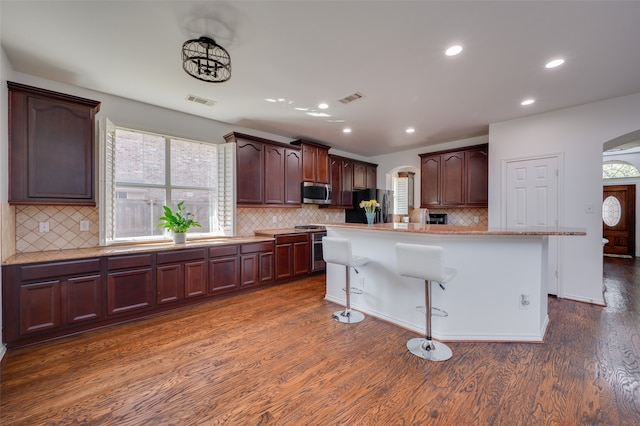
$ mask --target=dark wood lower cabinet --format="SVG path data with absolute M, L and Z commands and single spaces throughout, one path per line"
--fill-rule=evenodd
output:
M 276 280 L 288 279 L 297 276 L 310 273 L 310 246 L 308 233 L 301 233 L 299 234 L 288 234 L 276 236 L 275 256 L 276 276 Z
M 62 299 L 67 316 L 67 322 L 71 324 L 99 319 L 103 316 L 102 309 L 103 304 L 102 301 L 102 282 L 100 274 L 81 277 L 76 277 L 68 279 L 66 285 L 66 293 L 67 297 Z
M 138 269 L 113 272 L 109 272 L 108 277 L 108 289 L 107 302 L 109 315 L 120 314 L 150 307 L 153 303 L 152 274 L 151 268 Z
M 59 327 L 61 323 L 60 310 L 60 290 L 61 284 L 59 280 L 43 282 L 20 286 L 20 334 L 27 334 L 53 328 Z
M 2 292 L 3 340 L 9 348 L 22 346 L 148 315 L 216 297 L 225 297 L 274 282 L 275 278 L 274 241 L 262 241 L 253 243 L 219 245 L 192 249 L 188 248 L 155 252 L 66 261 L 11 265 L 2 266 Z M 308 250 L 302 245 L 291 245 L 294 259 L 303 258 Z M 292 274 L 301 273 L 303 267 L 294 261 Z M 305 264 L 310 263 L 307 254 Z
M 184 250 L 165 252 L 157 254 L 156 282 L 157 302 L 159 304 L 177 302 L 186 298 L 192 298 L 206 295 L 207 291 L 207 274 L 206 249 L 196 249 L 192 250 Z
M 240 277 L 240 283 L 241 287 L 253 286 L 272 282 L 275 278 L 274 273 L 274 242 L 260 243 L 245 244 L 241 245 L 240 266 L 241 264 Z

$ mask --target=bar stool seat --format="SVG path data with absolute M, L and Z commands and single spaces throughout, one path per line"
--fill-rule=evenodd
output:
M 346 276 L 346 284 L 345 288 L 346 298 L 345 310 L 335 312 L 332 316 L 335 320 L 344 323 L 357 323 L 362 321 L 366 317 L 360 312 L 351 310 L 350 297 L 351 293 L 361 293 L 361 291 L 352 291 L 350 284 L 350 268 L 353 268 L 356 273 L 359 273 L 357 268 L 369 263 L 370 259 L 366 257 L 352 255 L 351 245 L 350 240 L 344 238 L 330 237 L 323 237 L 323 257 L 325 262 L 337 264 L 345 266 Z
M 431 282 L 438 283 L 444 291 L 444 284 L 453 278 L 458 272 L 454 269 L 445 267 L 443 261 L 443 248 L 439 246 L 432 246 L 412 244 L 397 243 L 395 247 L 399 275 L 424 280 L 425 286 L 425 304 L 426 326 L 425 338 L 412 338 L 407 343 L 407 347 L 411 353 L 422 358 L 433 361 L 443 361 L 452 357 L 452 351 L 448 346 L 440 342 L 433 342 L 431 331 L 431 319 L 433 312 L 431 301 Z

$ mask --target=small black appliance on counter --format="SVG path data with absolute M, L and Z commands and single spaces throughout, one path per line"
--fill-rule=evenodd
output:
M 447 214 L 445 213 L 430 213 L 429 216 L 429 223 L 432 224 L 447 224 Z

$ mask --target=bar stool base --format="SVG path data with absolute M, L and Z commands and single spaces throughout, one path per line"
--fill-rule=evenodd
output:
M 433 361 L 445 361 L 452 357 L 452 351 L 448 346 L 442 343 L 431 340 L 432 348 L 428 351 L 428 341 L 424 338 L 413 338 L 408 341 L 406 345 L 409 351 L 413 354 L 421 358 Z
M 355 311 L 351 310 L 351 311 L 342 310 L 335 312 L 332 316 L 332 318 L 337 321 L 343 323 L 357 323 L 363 321 L 365 317 L 362 313 Z

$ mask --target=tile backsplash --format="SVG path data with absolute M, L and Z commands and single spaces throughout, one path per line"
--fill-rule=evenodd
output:
M 12 241 L 7 241 L 14 235 L 10 232 L 3 232 L 2 257 L 4 259 L 15 253 L 22 253 L 66 249 L 98 247 L 99 243 L 98 212 L 97 207 L 59 206 L 6 206 L 1 209 L 3 229 L 15 229 L 15 250 Z M 255 229 L 269 229 L 288 228 L 298 225 L 327 222 L 344 222 L 344 209 L 320 208 L 316 205 L 304 205 L 300 208 L 238 208 L 236 214 L 236 236 L 252 236 Z M 486 208 L 472 209 L 430 209 L 430 213 L 448 213 L 448 223 L 454 225 L 479 226 L 488 226 L 488 214 Z M 411 222 L 419 222 L 419 209 L 413 209 L 410 215 Z M 87 220 L 90 224 L 88 231 L 80 231 L 80 220 Z M 40 222 L 49 222 L 49 232 L 39 232 Z M 396 221 L 400 221 L 402 217 L 396 217 Z M 478 223 L 473 221 L 478 217 Z
M 316 205 L 304 205 L 300 208 L 262 208 L 258 209 L 250 208 L 238 208 L 236 214 L 236 234 L 240 236 L 246 236 L 253 235 L 254 229 L 267 229 L 290 228 L 297 225 L 307 225 L 312 223 L 325 222 L 344 222 L 344 209 L 339 209 L 321 208 Z
M 76 206 L 39 206 L 31 205 L 29 206 L 16 206 L 15 212 L 16 252 L 21 253 L 63 249 L 86 248 L 96 247 L 99 243 L 98 209 L 94 207 Z M 86 221 L 90 223 L 88 231 L 80 231 L 80 221 Z M 39 223 L 48 223 L 49 232 L 40 232 Z

